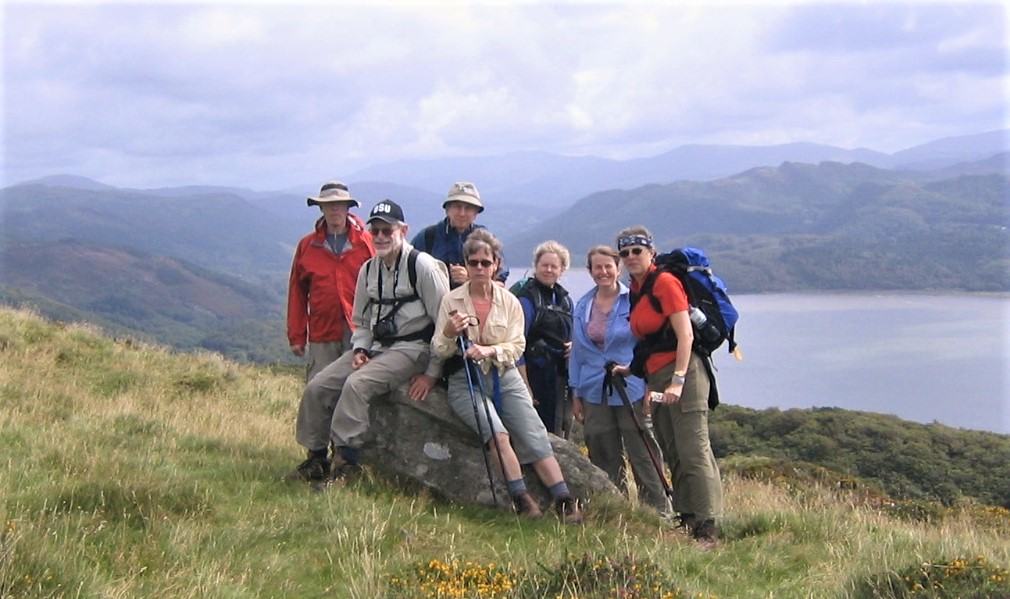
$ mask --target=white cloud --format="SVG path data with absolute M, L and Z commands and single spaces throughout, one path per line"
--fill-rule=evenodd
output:
M 1007 96 L 1006 11 L 987 6 L 838 6 L 594 4 L 586 5 L 348 4 L 287 7 L 250 4 L 57 7 L 10 5 L 4 23 L 5 176 L 10 181 L 62 171 L 104 177 L 111 183 L 237 183 L 268 188 L 301 182 L 293 177 L 400 158 L 537 150 L 622 157 L 656 153 L 684 143 L 775 143 L 809 141 L 892 151 L 937 137 L 1003 127 Z

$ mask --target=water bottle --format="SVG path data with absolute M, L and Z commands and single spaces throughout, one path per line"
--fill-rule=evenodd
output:
M 689 317 L 701 340 L 707 343 L 712 343 L 718 340 L 720 336 L 718 329 L 708 321 L 708 319 L 704 312 L 695 306 L 689 306 Z
M 702 330 L 707 322 L 707 316 L 698 308 L 694 306 L 690 306 L 689 311 L 689 317 L 694 326 L 698 330 Z

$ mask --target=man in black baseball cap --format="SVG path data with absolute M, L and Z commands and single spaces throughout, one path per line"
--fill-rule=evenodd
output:
M 360 471 L 358 453 L 369 424 L 369 401 L 374 397 L 386 394 L 410 380 L 409 395 L 413 400 L 423 400 L 441 374 L 442 362 L 429 359 L 434 323 L 443 296 L 449 289 L 448 277 L 442 264 L 428 254 L 415 250 L 405 239 L 408 228 L 401 206 L 388 199 L 374 205 L 367 219 L 376 254 L 358 272 L 352 319 L 355 329 L 351 339 L 352 349 L 320 372 L 307 385 L 300 404 L 296 430 L 297 441 L 308 450 L 309 456 L 288 478 L 334 483 Z M 334 454 L 327 458 L 327 447 L 334 446 Z

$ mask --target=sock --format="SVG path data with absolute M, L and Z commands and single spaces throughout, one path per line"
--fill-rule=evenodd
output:
M 570 492 L 565 481 L 563 480 L 549 487 L 549 491 L 551 495 L 555 500 L 570 497 Z
M 350 465 L 359 465 L 360 450 L 357 448 L 345 446 L 338 447 L 338 449 L 341 456 L 346 463 Z
M 517 497 L 528 491 L 523 479 L 521 477 L 520 479 L 507 481 L 507 486 L 508 492 L 511 497 Z
M 320 459 L 325 460 L 327 457 L 327 448 L 322 448 L 324 449 L 309 450 L 308 457 L 314 459 Z

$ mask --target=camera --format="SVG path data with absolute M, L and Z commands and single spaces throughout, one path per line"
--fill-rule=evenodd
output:
M 398 331 L 397 327 L 392 318 L 384 318 L 375 323 L 375 324 L 372 328 L 373 337 L 378 340 L 389 339 L 387 338 L 395 337 Z

